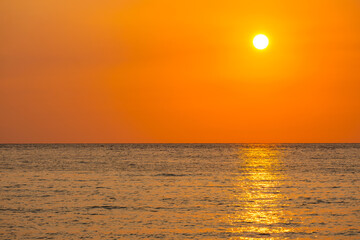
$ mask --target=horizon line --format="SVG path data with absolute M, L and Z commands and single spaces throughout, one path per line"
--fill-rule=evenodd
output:
M 360 142 L 4 142 L 0 142 L 0 145 L 21 144 L 360 144 Z

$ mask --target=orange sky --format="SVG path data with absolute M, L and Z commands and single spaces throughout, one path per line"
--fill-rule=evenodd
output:
M 13 0 L 0 2 L 0 143 L 25 142 L 360 142 L 360 2 L 356 0 L 297 1 L 185 0 L 160 1 L 156 0 L 121 0 L 117 1 L 77 0 Z M 252 38 L 259 33 L 267 34 L 270 41 L 269 48 L 261 51 L 252 47 Z

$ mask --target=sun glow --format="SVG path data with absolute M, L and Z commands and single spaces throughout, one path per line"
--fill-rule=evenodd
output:
M 259 34 L 254 37 L 253 42 L 254 47 L 260 50 L 264 49 L 268 46 L 269 42 L 268 38 L 264 35 L 263 34 Z

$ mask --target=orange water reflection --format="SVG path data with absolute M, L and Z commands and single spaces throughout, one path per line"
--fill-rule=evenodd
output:
M 290 220 L 284 212 L 285 202 L 286 197 L 281 191 L 282 184 L 286 177 L 283 172 L 280 153 L 273 145 L 266 146 L 262 145 L 260 146 L 252 145 L 240 149 L 239 153 L 240 163 L 239 169 L 240 173 L 234 180 L 235 185 L 238 186 L 232 197 L 234 206 L 237 211 L 225 217 L 231 227 L 229 231 L 235 233 L 247 233 L 255 237 L 263 236 L 268 237 L 291 231 L 286 225 Z

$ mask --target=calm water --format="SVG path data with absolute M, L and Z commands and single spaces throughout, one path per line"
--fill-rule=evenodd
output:
M 156 238 L 165 239 L 360 239 L 360 144 L 282 144 L 278 145 L 210 144 L 80 144 L 65 145 L 53 144 L 49 145 L 0 145 L 0 239 L 152 239 Z

